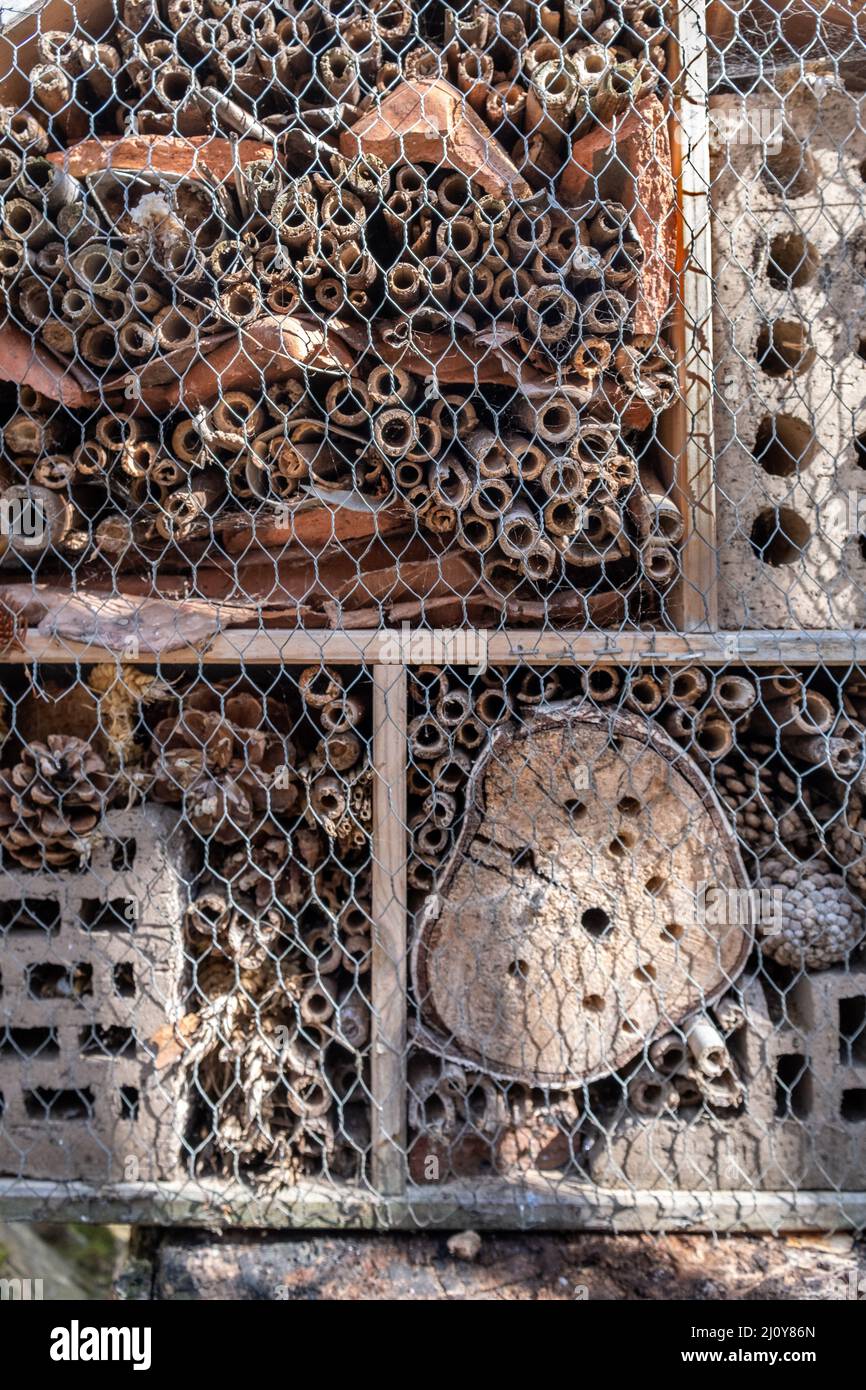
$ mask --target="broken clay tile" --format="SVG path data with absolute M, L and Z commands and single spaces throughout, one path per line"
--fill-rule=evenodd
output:
M 340 147 L 343 154 L 350 157 L 363 153 L 379 156 L 390 166 L 402 160 L 412 163 L 420 161 L 446 166 L 471 176 L 487 193 L 519 199 L 529 198 L 532 191 L 493 134 L 467 104 L 464 96 L 446 80 L 440 78 L 402 84 L 350 130 L 340 136 Z
M 132 137 L 86 139 L 68 150 L 51 152 L 47 157 L 77 179 L 110 168 L 132 171 L 142 169 L 201 178 L 203 169 L 221 182 L 231 178 L 235 169 L 261 157 L 273 158 L 272 147 L 256 141 L 242 140 L 234 144 L 220 137 L 173 137 L 153 135 L 143 135 Z
M 654 335 L 670 303 L 677 256 L 676 215 L 676 192 L 673 178 L 666 112 L 655 96 L 642 100 L 617 129 L 600 127 L 573 143 L 570 161 L 560 180 L 559 191 L 564 204 L 573 206 L 597 197 L 620 202 L 630 213 L 634 229 L 644 250 L 644 261 L 637 281 L 633 333 Z

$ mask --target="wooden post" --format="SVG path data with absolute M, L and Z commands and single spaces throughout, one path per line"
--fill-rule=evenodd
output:
M 676 113 L 670 122 L 674 171 L 678 175 L 682 244 L 680 249 L 679 312 L 674 327 L 676 353 L 683 364 L 681 383 L 685 407 L 663 443 L 678 461 L 677 480 L 687 533 L 681 553 L 682 575 L 678 597 L 678 623 L 682 630 L 714 630 L 718 623 L 715 453 L 713 412 L 712 269 L 706 20 L 704 0 L 680 0 L 677 10 L 679 72 L 670 74 L 679 91 Z
M 373 1186 L 384 1196 L 400 1196 L 406 1189 L 407 908 L 406 892 L 408 846 L 406 781 L 407 765 L 407 671 L 405 665 L 377 665 L 373 670 L 373 755 L 374 775 L 372 909 L 373 921 L 372 972 L 372 1168 Z

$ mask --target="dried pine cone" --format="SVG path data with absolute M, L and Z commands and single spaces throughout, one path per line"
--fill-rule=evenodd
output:
M 89 851 L 104 811 L 106 794 L 110 780 L 102 760 L 89 744 L 79 738 L 50 735 L 46 742 L 33 742 L 23 747 L 18 764 L 0 782 L 0 842 L 8 853 L 25 868 L 61 867 L 79 862 Z
M 11 651 L 23 650 L 27 633 L 27 621 L 26 612 L 20 603 L 7 594 L 2 594 L 0 598 L 0 654 L 5 654 Z
M 294 762 L 294 747 L 288 736 L 290 713 L 280 700 L 268 700 L 267 709 L 260 693 L 231 686 L 231 692 L 201 683 L 184 698 L 178 715 L 161 721 L 152 735 L 156 772 L 152 795 L 157 801 L 184 805 L 190 822 L 199 833 L 229 843 L 238 840 L 260 824 L 265 812 L 290 812 L 298 801 L 298 786 L 289 774 Z
M 796 865 L 781 859 L 769 859 L 763 862 L 759 887 L 781 890 L 777 900 L 780 921 L 759 924 L 763 951 L 781 964 L 798 968 L 821 969 L 845 958 L 862 940 L 866 926 L 862 905 L 849 892 L 842 877 L 830 871 L 828 865 Z
M 866 901 L 866 808 L 859 793 L 853 793 L 845 814 L 832 827 L 830 833 L 830 848 L 834 861 L 843 868 L 845 880 L 851 890 Z

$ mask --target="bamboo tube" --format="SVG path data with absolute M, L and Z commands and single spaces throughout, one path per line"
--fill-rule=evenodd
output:
M 772 732 L 778 731 L 783 740 L 796 736 L 829 733 L 835 718 L 835 712 L 829 700 L 818 692 L 804 689 L 799 696 L 791 696 L 781 699 L 768 701 L 766 707 L 758 706 L 753 713 L 753 726 L 758 730 Z
M 455 793 L 464 786 L 472 771 L 472 763 L 466 752 L 459 748 L 455 748 L 437 759 L 432 768 L 430 779 L 433 785 L 447 792 Z M 495 715 L 495 704 L 491 703 L 485 707 L 489 715 Z M 499 716 L 481 720 L 489 724 L 500 722 Z M 495 697 L 496 692 L 492 690 L 481 694 L 489 694 Z M 476 714 L 481 718 L 476 702 Z
M 28 253 L 24 242 L 16 239 L 5 237 L 0 242 L 0 276 L 4 280 L 12 281 L 18 276 L 28 262 Z
M 462 721 L 456 732 L 456 740 L 461 749 L 471 752 L 475 752 L 484 746 L 488 737 L 488 729 L 471 714 Z
M 474 203 L 474 192 L 467 176 L 461 173 L 449 172 L 440 181 L 437 191 L 438 206 L 444 218 L 449 219 L 461 213 L 471 214 Z
M 472 267 L 462 266 L 457 269 L 453 277 L 453 297 L 457 304 L 466 306 L 471 311 L 484 308 L 491 302 L 494 285 L 494 274 L 490 268 L 482 263 Z
M 472 700 L 469 693 L 465 690 L 454 688 L 442 692 L 436 705 L 436 716 L 441 726 L 447 729 L 457 728 L 472 711 Z
M 692 709 L 683 707 L 675 707 L 667 712 L 663 719 L 664 727 L 676 740 L 691 741 L 695 731 L 696 715 Z
M 565 149 L 565 138 L 572 126 L 578 98 L 579 85 L 573 63 L 569 57 L 560 53 L 557 58 L 540 64 L 532 71 L 527 91 L 525 114 L 525 128 L 528 136 L 540 134 L 556 153 Z
M 812 735 L 787 738 L 785 742 L 785 753 L 814 767 L 826 767 L 838 780 L 847 781 L 856 776 L 860 770 L 861 759 L 857 748 L 845 738 L 829 736 L 825 734 L 812 734 Z
M 553 536 L 568 537 L 575 535 L 580 528 L 580 504 L 572 497 L 565 495 L 554 495 L 546 503 L 543 510 L 545 529 L 548 534 Z
M 587 496 L 587 486 L 582 469 L 576 461 L 568 457 L 553 458 L 546 464 L 541 475 L 541 487 L 549 497 L 566 496 L 576 500 L 581 500 Z
M 527 399 L 522 399 L 518 406 L 518 414 L 522 424 L 545 442 L 551 444 L 561 444 L 572 439 L 578 426 L 578 417 L 574 406 L 567 396 L 552 393 L 547 399 L 537 404 Z
M 531 335 L 548 345 L 560 342 L 573 331 L 578 312 L 577 300 L 560 285 L 534 285 L 526 298 L 528 329 Z
M 524 312 L 527 298 L 533 287 L 533 281 L 529 271 L 508 268 L 499 272 L 494 279 L 492 301 L 494 313 L 498 319 L 505 313 L 510 313 L 511 318 L 516 319 Z
M 443 308 L 447 308 L 451 300 L 453 273 L 451 264 L 444 257 L 431 256 L 423 259 L 421 263 L 421 267 L 424 273 L 430 296 Z
M 516 130 L 522 129 L 524 124 L 526 101 L 526 92 L 519 84 L 511 79 L 494 84 L 487 94 L 484 115 L 486 122 L 495 132 L 497 127 L 503 125 L 511 126 Z
M 79 479 L 86 481 L 96 478 L 101 479 L 107 475 L 109 463 L 108 449 L 94 441 L 85 441 L 76 448 L 74 456 L 75 470 Z
M 713 700 L 725 714 L 738 718 L 752 709 L 757 700 L 757 692 L 753 682 L 742 676 L 720 673 L 715 675 L 713 683 Z
M 61 207 L 73 205 L 81 200 L 82 188 L 78 181 L 46 158 L 39 156 L 27 156 L 24 161 L 17 187 L 20 195 L 33 203 L 53 220 Z
M 702 712 L 698 717 L 695 730 L 695 746 L 708 758 L 714 761 L 722 757 L 729 755 L 734 745 L 734 731 L 728 719 L 718 711 L 710 709 Z
M 547 453 L 538 444 L 518 435 L 509 435 L 505 441 L 512 458 L 511 471 L 525 483 L 533 482 L 542 476 L 548 461 Z
M 93 366 L 105 369 L 111 366 L 118 356 L 118 339 L 116 329 L 107 325 L 89 327 L 82 336 L 80 346 L 81 355 Z
M 226 483 L 225 474 L 221 469 L 212 468 L 199 471 L 188 485 L 178 488 L 166 497 L 163 504 L 163 514 L 157 517 L 155 524 L 160 535 L 165 539 L 184 539 L 193 523 L 209 514 L 225 496 Z
M 641 549 L 641 568 L 646 579 L 657 588 L 666 588 L 675 581 L 679 573 L 679 565 L 676 552 L 665 542 L 660 540 L 650 540 Z
M 124 360 L 130 362 L 144 361 L 150 358 L 156 350 L 156 335 L 139 322 L 127 322 L 119 329 L 118 340 L 120 353 Z
M 460 516 L 458 523 L 456 539 L 458 545 L 467 550 L 479 554 L 490 549 L 496 539 L 496 529 L 491 521 L 473 514 L 465 513 Z
M 546 581 L 552 577 L 556 564 L 557 552 L 552 544 L 542 536 L 535 543 L 522 557 L 520 563 L 528 579 L 539 581 Z
M 417 306 L 427 294 L 428 289 L 423 266 L 409 264 L 405 262 L 398 262 L 386 275 L 387 293 L 400 312 L 405 312 Z
M 303 703 L 311 709 L 320 710 L 344 698 L 342 678 L 337 672 L 322 666 L 311 666 L 304 669 L 298 678 L 298 689 Z
M 679 1104 L 679 1094 L 672 1082 L 654 1073 L 639 1072 L 628 1082 L 628 1105 L 630 1110 L 639 1115 L 651 1118 L 661 1116 L 667 1111 L 675 1111 Z
M 660 1075 L 669 1076 L 681 1070 L 685 1063 L 688 1054 L 687 1045 L 684 1040 L 679 1034 L 671 1032 L 649 1044 L 648 1053 L 649 1062 Z
M 512 259 L 512 264 L 518 267 L 524 266 L 550 240 L 552 224 L 549 214 L 528 211 L 524 208 L 518 208 L 513 213 L 506 236 Z
M 61 312 L 63 317 L 72 328 L 78 330 L 100 321 L 99 309 L 93 298 L 77 287 L 73 287 L 64 294 L 61 301 Z
M 494 77 L 494 67 L 492 58 L 486 53 L 469 49 L 461 54 L 457 66 L 457 86 L 465 95 L 468 103 L 479 115 L 484 116 Z
M 58 454 L 56 455 L 45 455 L 38 459 L 33 469 L 32 476 L 34 482 L 38 485 L 53 491 L 65 491 L 74 478 L 75 467 L 71 456 Z
M 589 226 L 590 244 L 603 251 L 613 243 L 620 243 L 629 221 L 629 214 L 621 203 L 607 201 L 602 204 Z
M 479 485 L 471 497 L 470 506 L 473 513 L 477 516 L 497 524 L 513 503 L 513 492 L 509 484 L 503 478 L 489 478 Z
M 367 390 L 370 400 L 377 406 L 409 406 L 415 398 L 417 387 L 415 380 L 406 370 L 398 366 L 387 366 L 379 364 L 370 371 L 367 381 Z
M 582 323 L 585 331 L 602 336 L 623 332 L 631 312 L 631 307 L 624 295 L 613 289 L 608 289 L 589 296 L 583 305 Z
M 3 201 L 2 224 L 5 237 L 10 240 L 23 242 L 32 253 L 56 237 L 55 229 L 38 208 L 24 198 L 7 198 Z
M 583 676 L 585 693 L 596 703 L 607 703 L 616 699 L 620 694 L 622 679 L 619 671 L 615 666 L 603 665 L 597 665 L 590 668 Z
M 684 521 L 679 509 L 657 477 L 645 464 L 641 463 L 639 471 L 641 483 L 650 505 L 653 515 L 653 532 L 673 545 L 679 544 L 684 534 Z
M 373 421 L 373 432 L 376 445 L 387 458 L 402 458 L 417 440 L 417 428 L 415 419 L 406 407 L 392 407 L 381 410 Z
M 60 357 L 74 357 L 77 348 L 75 335 L 69 326 L 56 319 L 52 319 L 45 323 L 41 331 L 42 341 L 51 352 Z
M 428 471 L 427 480 L 431 495 L 439 498 L 443 504 L 459 512 L 468 505 L 472 487 L 464 467 L 452 456 L 448 455 L 444 460 L 438 461 L 434 460 Z
M 659 681 L 653 676 L 645 672 L 629 675 L 625 699 L 625 705 L 647 716 L 656 713 L 660 708 L 663 701 L 663 689 Z
M 706 694 L 708 686 L 707 676 L 701 668 L 694 666 L 687 666 L 673 673 L 671 677 L 668 697 L 671 703 L 682 709 L 691 708 Z
M 686 1040 L 689 1050 L 699 1071 L 705 1076 L 711 1078 L 719 1078 L 730 1065 L 730 1060 L 724 1039 L 709 1019 L 699 1017 L 686 1029 Z
M 418 715 L 410 722 L 407 732 L 409 747 L 412 756 L 419 759 L 433 759 L 448 753 L 448 743 L 446 735 L 438 720 L 428 715 Z
M 643 261 L 643 250 L 641 244 L 635 240 L 630 240 L 608 247 L 602 259 L 602 272 L 605 284 L 618 291 L 622 292 L 634 285 Z
M 71 504 L 60 493 L 32 483 L 5 487 L 2 491 L 3 508 L 8 520 L 5 537 L 6 548 L 4 553 L 24 561 L 35 562 L 42 555 L 59 547 L 72 527 L 73 514 Z
M 507 514 L 503 516 L 499 526 L 498 535 L 499 544 L 504 554 L 521 562 L 542 537 L 537 514 L 527 503 L 521 501 L 512 505 Z
M 436 252 L 452 261 L 465 264 L 470 263 L 478 252 L 480 237 L 478 229 L 469 215 L 457 215 L 450 220 L 440 223 L 436 232 Z

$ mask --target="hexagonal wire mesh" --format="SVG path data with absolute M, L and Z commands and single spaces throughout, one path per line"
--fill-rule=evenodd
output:
M 863 853 L 866 731 L 858 477 L 864 453 L 863 49 L 852 16 L 805 4 L 615 3 L 611 0 L 445 4 L 196 0 L 51 3 L 8 20 L 0 46 L 0 336 L 3 742 L 0 752 L 0 1199 L 10 1212 L 61 1212 L 85 1190 L 94 1210 L 160 1221 L 509 1224 L 863 1224 L 866 1079 Z

